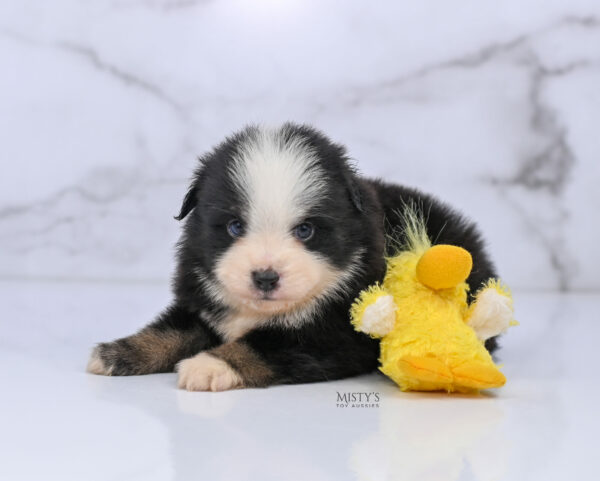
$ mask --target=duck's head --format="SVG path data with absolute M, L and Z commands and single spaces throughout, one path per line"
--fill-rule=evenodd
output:
M 416 273 L 418 281 L 424 285 L 434 290 L 453 288 L 467 279 L 471 271 L 473 263 L 472 258 L 469 252 L 461 247 L 450 245 L 441 244 L 430 247 L 420 258 L 416 267 Z

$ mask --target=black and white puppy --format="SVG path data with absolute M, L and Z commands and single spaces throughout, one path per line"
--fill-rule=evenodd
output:
M 287 124 L 277 129 L 250 127 L 226 140 L 202 158 L 177 219 L 186 219 L 179 245 L 173 302 L 155 321 L 134 335 L 95 347 L 88 365 L 88 372 L 107 375 L 135 375 L 178 370 L 178 386 L 190 390 L 219 390 L 338 379 L 372 371 L 378 366 L 379 341 L 355 331 L 349 321 L 349 307 L 361 289 L 384 278 L 386 239 L 402 237 L 403 223 L 402 210 L 405 205 L 417 205 L 425 213 L 428 233 L 437 242 L 463 246 L 473 254 L 474 267 L 467 281 L 473 293 L 495 273 L 475 225 L 429 195 L 408 188 L 359 177 L 349 164 L 345 149 L 311 127 Z M 496 348 L 495 336 L 485 342 L 490 352 Z

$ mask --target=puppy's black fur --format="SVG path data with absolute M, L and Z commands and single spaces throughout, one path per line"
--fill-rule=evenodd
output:
M 311 214 L 310 218 L 320 233 L 304 247 L 317 253 L 339 269 L 347 268 L 353 253 L 362 252 L 359 270 L 346 285 L 344 295 L 326 302 L 311 321 L 292 327 L 274 323 L 260 326 L 229 342 L 218 332 L 218 322 L 230 309 L 207 291 L 205 283 L 214 280 L 215 262 L 235 241 L 226 231 L 227 222 L 244 201 L 230 181 L 232 160 L 241 147 L 257 132 L 251 127 L 228 139 L 202 158 L 177 218 L 185 221 L 177 255 L 177 270 L 173 281 L 174 301 L 159 318 L 136 334 L 113 342 L 100 344 L 94 354 L 103 363 L 103 374 L 128 375 L 173 371 L 179 361 L 204 351 L 227 362 L 241 378 L 243 386 L 264 386 L 281 383 L 300 383 L 342 378 L 372 371 L 378 366 L 379 342 L 354 330 L 349 321 L 349 309 L 353 300 L 363 288 L 383 279 L 385 272 L 384 255 L 391 253 L 385 239 L 392 238 L 401 243 L 403 228 L 402 209 L 407 205 L 418 206 L 425 216 L 429 236 L 434 242 L 463 246 L 473 255 L 474 267 L 467 281 L 473 294 L 496 273 L 475 225 L 435 198 L 417 190 L 359 177 L 349 165 L 345 149 L 310 127 L 287 124 L 281 129 L 283 138 L 290 141 L 299 138 L 317 154 L 320 167 L 324 170 L 328 187 L 328 196 Z M 490 338 L 485 345 L 491 352 L 496 348 L 496 338 Z

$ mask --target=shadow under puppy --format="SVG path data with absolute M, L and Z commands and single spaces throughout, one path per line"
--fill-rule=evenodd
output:
M 186 221 L 178 247 L 173 303 L 154 321 L 136 334 L 94 347 L 88 366 L 88 372 L 106 375 L 137 375 L 178 370 L 178 386 L 189 390 L 224 390 L 243 387 L 261 387 L 275 384 L 312 382 L 343 378 L 373 371 L 378 367 L 379 341 L 355 331 L 349 320 L 349 309 L 356 295 L 367 286 L 383 279 L 385 272 L 386 239 L 393 238 L 402 243 L 403 219 L 401 213 L 405 205 L 418 205 L 426 215 L 428 235 L 437 242 L 462 246 L 472 254 L 474 267 L 467 281 L 473 293 L 496 273 L 474 224 L 432 197 L 412 189 L 360 177 L 349 164 L 345 149 L 310 127 L 286 123 L 276 130 L 251 126 L 225 140 L 201 160 L 177 219 Z M 484 341 L 491 352 L 496 348 L 495 336 Z

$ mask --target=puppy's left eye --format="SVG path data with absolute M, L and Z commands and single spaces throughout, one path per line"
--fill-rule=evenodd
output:
M 293 233 L 296 238 L 302 241 L 306 241 L 313 237 L 314 233 L 314 226 L 308 222 L 304 222 L 295 227 Z
M 244 227 L 241 221 L 237 219 L 234 219 L 227 224 L 227 230 L 230 236 L 234 238 L 240 237 L 240 236 L 244 234 Z

